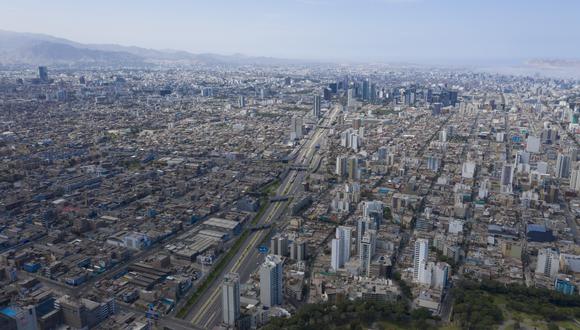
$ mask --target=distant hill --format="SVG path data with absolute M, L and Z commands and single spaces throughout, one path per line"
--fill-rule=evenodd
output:
M 22 64 L 39 65 L 84 65 L 135 65 L 158 64 L 191 64 L 210 65 L 231 64 L 235 65 L 254 64 L 282 64 L 299 63 L 299 61 L 262 57 L 251 57 L 238 54 L 232 55 L 222 55 L 206 53 L 202 54 L 195 54 L 184 51 L 172 50 L 159 50 L 130 46 L 124 46 L 112 44 L 84 44 L 65 39 L 42 34 L 24 33 L 0 30 L 0 65 Z
M 580 68 L 580 59 L 533 59 L 526 61 L 526 64 L 532 67 L 545 68 Z

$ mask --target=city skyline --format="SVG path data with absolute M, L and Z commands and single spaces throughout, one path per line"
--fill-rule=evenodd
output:
M 580 65 L 579 1 L 329 0 L 101 1 L 4 2 L 0 17 L 0 330 L 109 329 L 155 330 L 408 329 L 576 329 L 580 323 Z
M 580 46 L 570 41 L 580 39 L 580 24 L 573 15 L 580 11 L 580 3 L 572 1 L 538 1 L 534 2 L 514 1 L 503 3 L 496 1 L 463 2 L 452 0 L 366 0 L 362 1 L 290 0 L 271 2 L 260 0 L 237 2 L 224 0 L 209 3 L 172 0 L 161 5 L 150 2 L 101 2 L 97 4 L 68 1 L 49 2 L 27 1 L 4 3 L 0 19 L 3 23 L 0 29 L 53 35 L 85 43 L 115 44 L 156 49 L 172 49 L 200 53 L 237 54 L 308 60 L 378 62 L 389 61 L 440 64 L 479 64 L 502 63 L 538 58 L 574 59 L 580 52 Z

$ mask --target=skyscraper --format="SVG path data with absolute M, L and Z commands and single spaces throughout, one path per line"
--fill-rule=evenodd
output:
M 303 129 L 302 131 L 303 126 L 303 122 L 302 117 L 301 117 L 296 116 L 296 115 L 291 118 L 291 123 L 290 127 L 291 131 L 291 139 L 301 139 L 303 135 Z
M 570 189 L 575 190 L 573 191 L 579 192 L 580 190 L 580 162 L 576 162 L 573 169 L 572 168 L 570 179 Z
M 352 232 L 352 228 L 350 227 L 343 226 L 339 226 L 336 231 L 336 237 L 340 239 L 343 242 L 342 249 L 343 264 L 347 262 L 350 258 L 351 242 Z
M 370 267 L 371 261 L 375 251 L 376 241 L 376 230 L 369 229 L 365 231 L 365 232 L 359 244 L 359 260 L 360 264 L 359 267 L 360 271 L 360 275 L 368 277 L 370 276 Z
M 416 239 L 414 248 L 413 271 L 413 278 L 414 282 L 420 282 L 421 279 L 425 277 L 424 273 L 426 269 L 426 265 L 428 258 L 429 243 L 428 239 Z
M 48 71 L 46 66 L 39 66 L 38 68 L 38 72 L 39 80 L 42 82 L 48 82 L 49 80 L 48 75 Z
M 319 95 L 314 95 L 313 100 L 313 116 L 316 118 L 320 118 L 321 114 L 321 99 Z
M 373 229 L 378 229 L 379 225 L 381 225 L 383 218 L 383 204 L 379 201 L 367 201 L 363 203 L 363 217 L 371 219 L 375 227 L 377 227 Z
M 336 163 L 336 175 L 342 177 L 346 176 L 347 172 L 347 157 L 345 156 L 337 156 Z
M 376 91 L 376 86 L 374 83 L 370 85 L 370 91 L 369 100 L 370 102 L 374 102 L 376 101 L 377 89 Z
M 351 107 L 354 106 L 354 90 L 353 88 L 349 88 L 347 91 L 347 107 Z
M 238 273 L 228 273 L 224 278 L 222 285 L 222 306 L 223 322 L 230 326 L 234 326 L 236 321 L 240 314 L 240 281 Z
M 439 158 L 433 156 L 429 156 L 427 160 L 427 165 L 428 169 L 432 171 L 437 172 L 439 168 L 440 160 Z
M 358 219 L 357 224 L 357 250 L 360 255 L 360 245 L 365 234 L 368 230 L 376 230 L 377 228 L 377 224 L 374 220 L 369 217 L 362 217 Z
M 213 88 L 209 87 L 203 87 L 201 90 L 201 96 L 204 97 L 212 97 L 213 95 Z
M 501 193 L 511 194 L 513 191 L 513 172 L 514 172 L 513 168 L 511 164 L 504 164 L 503 169 L 502 167 L 501 182 Z
M 306 259 L 306 253 L 307 255 L 306 246 L 306 242 L 301 240 L 294 240 L 290 245 L 290 259 L 300 261 L 302 261 Z
M 238 107 L 240 108 L 244 108 L 246 105 L 245 96 L 241 95 L 240 94 L 238 101 Z
M 363 82 L 362 87 L 362 97 L 364 101 L 369 101 L 370 99 L 370 81 L 367 79 L 366 78 Z
M 331 263 L 331 267 L 336 270 L 344 266 L 344 265 L 350 258 L 350 254 L 352 231 L 352 227 L 340 226 L 336 228 L 335 239 L 332 240 Z
M 358 173 L 358 159 L 355 157 L 350 157 L 348 160 L 347 166 L 348 174 L 348 178 L 351 180 L 357 180 L 359 176 Z
M 570 156 L 568 155 L 563 154 L 559 153 L 557 159 L 555 173 L 558 178 L 569 178 L 570 174 Z
M 323 90 L 323 94 L 324 100 L 329 101 L 330 101 L 332 96 L 332 92 L 330 88 L 324 88 Z
M 438 102 L 434 103 L 433 103 L 431 107 L 432 109 L 432 114 L 433 116 L 437 116 L 441 114 L 441 112 L 442 104 Z
M 431 286 L 437 289 L 444 289 L 447 284 L 449 276 L 449 268 L 450 268 L 448 264 L 444 262 L 439 262 L 435 264 L 431 264 L 432 271 L 431 282 Z
M 456 91 L 449 91 L 449 101 L 452 106 L 455 106 L 458 101 L 458 92 Z
M 289 242 L 287 236 L 285 235 L 279 234 L 271 238 L 270 243 L 270 253 L 275 255 L 282 256 L 287 256 L 288 254 L 288 246 Z
M 341 256 L 342 252 L 341 245 L 341 240 L 338 238 L 334 238 L 331 242 L 331 266 L 332 270 L 336 271 L 344 265 L 342 264 L 341 263 Z
M 441 130 L 439 133 L 439 141 L 442 142 L 447 142 L 448 134 L 447 130 Z
M 267 255 L 264 262 L 261 266 L 259 271 L 260 277 L 260 300 L 263 306 L 268 307 L 283 304 L 283 267 L 282 260 L 279 256 L 273 255 Z

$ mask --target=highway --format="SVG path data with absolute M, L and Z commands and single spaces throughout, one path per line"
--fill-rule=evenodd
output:
M 198 327 L 209 329 L 220 323 L 222 318 L 221 293 L 221 282 L 224 275 L 230 272 L 239 273 L 241 283 L 246 282 L 251 274 L 258 266 L 265 257 L 258 252 L 258 246 L 269 236 L 270 232 L 264 230 L 250 233 L 235 257 L 231 260 L 220 275 L 197 301 L 185 318 L 192 324 Z M 331 125 L 340 110 L 340 106 L 334 106 L 325 116 L 321 125 L 317 126 L 307 142 L 302 145 L 297 152 L 293 165 L 304 165 L 311 166 L 314 156 L 317 151 L 316 145 L 320 143 L 327 135 L 328 130 L 321 126 Z M 301 185 L 308 172 L 304 171 L 291 170 L 281 183 L 276 193 L 279 196 L 289 196 L 302 189 Z M 275 224 L 287 209 L 289 201 L 275 203 L 270 203 L 265 212 L 258 221 L 258 225 L 271 223 Z
M 188 322 L 184 320 L 171 317 L 163 316 L 159 316 L 158 320 L 151 320 L 153 327 L 159 329 L 166 329 L 164 328 L 175 330 L 204 330 L 194 326 Z M 119 310 L 128 313 L 133 313 L 136 315 L 140 315 L 144 314 L 144 311 L 121 302 L 117 302 L 117 306 Z

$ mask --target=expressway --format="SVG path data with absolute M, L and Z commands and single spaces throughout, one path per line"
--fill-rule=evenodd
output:
M 263 259 L 263 255 L 259 254 L 257 247 L 270 235 L 269 231 L 257 231 L 250 234 L 234 258 L 230 261 L 225 269 L 200 298 L 190 311 L 186 318 L 191 324 L 203 328 L 208 329 L 220 323 L 222 318 L 221 293 L 221 280 L 226 273 L 234 272 L 239 274 L 241 283 L 245 283 Z M 327 135 L 327 131 L 323 126 L 330 126 L 340 111 L 340 107 L 335 105 L 326 115 L 322 122 L 311 135 L 308 141 L 303 144 L 298 151 L 293 165 L 306 165 L 310 166 L 317 151 L 316 145 L 320 144 Z M 294 194 L 300 189 L 307 172 L 292 170 L 282 182 L 275 195 L 281 196 Z M 271 223 L 275 224 L 285 211 L 289 203 L 289 201 L 278 203 L 270 203 L 265 212 L 258 221 L 258 225 Z

